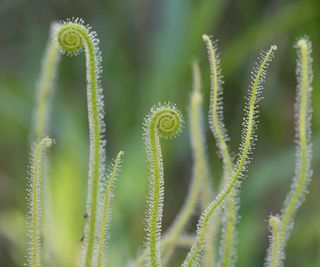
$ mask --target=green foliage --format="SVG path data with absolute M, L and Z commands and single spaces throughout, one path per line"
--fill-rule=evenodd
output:
M 107 149 L 106 158 L 109 163 L 120 150 L 125 150 L 123 165 L 112 202 L 112 212 L 106 258 L 108 266 L 126 266 L 129 259 L 139 258 L 145 251 L 140 248 L 145 236 L 143 224 L 146 198 L 148 191 L 148 172 L 144 147 L 141 138 L 141 121 L 152 104 L 169 100 L 177 104 L 186 118 L 186 126 L 179 138 L 162 144 L 165 173 L 165 197 L 161 247 L 166 247 L 168 242 L 176 245 L 169 263 L 165 263 L 168 254 L 162 250 L 163 266 L 180 266 L 190 246 L 186 243 L 164 239 L 184 204 L 193 180 L 194 161 L 191 144 L 190 107 L 191 79 L 190 64 L 196 56 L 201 68 L 204 119 L 202 123 L 203 137 L 208 158 L 211 186 L 206 186 L 215 196 L 224 182 L 222 159 L 216 156 L 218 150 L 210 130 L 207 117 L 210 101 L 209 66 L 201 37 L 203 33 L 212 34 L 213 40 L 218 38 L 223 79 L 223 108 L 224 122 L 230 138 L 227 144 L 234 163 L 238 145 L 241 139 L 242 97 L 245 93 L 256 52 L 272 43 L 278 44 L 276 57 L 266 81 L 259 116 L 258 139 L 252 163 L 239 193 L 241 202 L 236 227 L 236 267 L 263 266 L 269 233 L 267 225 L 268 213 L 280 218 L 284 201 L 294 175 L 296 147 L 294 120 L 296 50 L 291 48 L 297 37 L 307 35 L 312 41 L 313 73 L 312 110 L 312 157 L 311 168 L 314 174 L 305 199 L 294 216 L 294 226 L 285 248 L 285 267 L 309 267 L 320 266 L 319 210 L 320 182 L 317 178 L 320 164 L 320 54 L 320 0 L 276 1 L 223 0 L 127 1 L 79 1 L 75 3 L 60 1 L 18 1 L 2 0 L 0 4 L 0 122 L 0 267 L 21 267 L 25 262 L 26 166 L 28 162 L 30 146 L 41 139 L 34 136 L 36 98 L 44 66 L 47 39 L 51 23 L 75 15 L 84 18 L 98 33 L 103 60 L 102 86 L 104 94 Z M 78 266 L 82 247 L 83 228 L 85 223 L 89 146 L 86 95 L 85 56 L 64 57 L 55 49 L 61 61 L 56 70 L 51 94 L 46 133 L 42 137 L 52 137 L 58 142 L 44 159 L 48 161 L 43 172 L 44 184 L 43 216 L 46 221 L 41 241 L 44 267 Z M 219 265 L 223 221 L 226 217 L 224 207 L 213 219 L 215 230 L 213 244 L 215 249 L 214 262 Z M 194 211 L 183 232 L 183 240 L 194 238 L 197 218 L 204 207 L 201 193 Z M 204 251 L 203 262 L 205 266 L 206 256 Z
M 260 101 L 267 69 L 277 47 L 272 45 L 267 52 L 262 52 L 252 72 L 252 81 L 246 99 L 243 123 L 242 138 L 237 159 L 234 163 L 228 144 L 229 139 L 223 118 L 223 84 L 217 45 L 206 35 L 201 36 L 207 47 L 210 69 L 210 94 L 209 125 L 215 139 L 223 165 L 223 175 L 220 188 L 212 200 L 213 188 L 210 178 L 202 113 L 203 94 L 201 90 L 200 66 L 196 60 L 193 64 L 193 83 L 189 111 L 190 136 L 193 159 L 193 167 L 189 189 L 183 206 L 171 225 L 162 237 L 164 198 L 164 174 L 163 157 L 168 156 L 162 153 L 160 138 L 173 138 L 181 132 L 183 122 L 181 112 L 172 104 L 157 105 L 152 108 L 144 123 L 144 138 L 149 168 L 149 196 L 146 215 L 146 246 L 132 266 L 141 266 L 144 261 L 146 266 L 158 267 L 170 264 L 176 247 L 186 247 L 189 251 L 182 265 L 183 267 L 202 266 L 217 266 L 226 267 L 234 266 L 237 254 L 235 248 L 237 215 L 241 180 L 245 177 L 255 144 L 258 113 L 258 105 Z M 85 52 L 90 145 L 89 164 L 89 173 L 85 225 L 80 266 L 89 267 L 100 267 L 111 264 L 110 257 L 106 257 L 106 253 L 111 217 L 111 202 L 116 179 L 121 167 L 123 152 L 119 152 L 108 172 L 105 167 L 105 137 L 104 108 L 100 78 L 102 69 L 101 55 L 96 34 L 89 26 L 85 26 L 81 19 L 74 19 L 53 25 L 43 63 L 37 94 L 36 110 L 34 116 L 33 137 L 42 137 L 50 131 L 49 109 L 59 58 L 57 51 L 72 56 Z M 281 266 L 287 241 L 293 226 L 294 216 L 305 195 L 307 186 L 311 177 L 311 131 L 310 127 L 311 113 L 311 85 L 312 79 L 311 60 L 311 43 L 307 38 L 303 38 L 297 43 L 298 55 L 297 75 L 298 79 L 298 91 L 296 103 L 297 135 L 298 147 L 297 151 L 296 174 L 281 215 L 271 216 L 269 220 L 271 235 L 266 265 L 272 267 Z M 31 173 L 28 186 L 29 200 L 27 219 L 28 227 L 28 240 L 27 265 L 34 267 L 41 266 L 42 258 L 40 233 L 41 235 L 42 179 L 43 159 L 45 150 L 53 141 L 45 137 L 38 143 L 33 151 Z M 199 208 L 201 211 L 195 235 L 191 234 L 187 227 L 194 214 L 198 214 Z M 222 222 L 220 249 L 220 258 L 216 260 L 216 239 L 220 222 Z M 222 221 L 218 218 L 217 211 L 223 212 Z
M 121 163 L 122 150 L 118 155 L 112 167 L 111 167 L 109 176 L 105 179 L 105 148 L 104 131 L 105 133 L 103 99 L 100 85 L 100 81 L 101 65 L 100 67 L 101 56 L 98 45 L 98 40 L 95 33 L 89 27 L 85 27 L 83 21 L 79 19 L 73 19 L 59 24 L 53 23 L 47 49 L 45 54 L 41 76 L 37 96 L 37 103 L 34 118 L 34 136 L 38 138 L 42 136 L 48 131 L 49 123 L 49 108 L 51 104 L 50 98 L 54 84 L 54 78 L 59 60 L 58 47 L 60 52 L 71 56 L 76 55 L 84 49 L 87 61 L 87 81 L 88 85 L 87 90 L 90 138 L 89 183 L 86 218 L 89 220 L 85 227 L 84 241 L 81 265 L 86 266 L 101 266 L 104 260 L 104 256 L 111 213 L 110 204 L 115 179 L 119 171 Z M 39 215 L 33 217 L 32 225 L 34 226 L 32 229 L 33 236 L 32 245 L 28 254 L 33 255 L 32 266 L 40 266 L 40 227 L 35 220 Z M 39 213 L 42 200 L 34 195 L 32 199 L 33 206 L 29 208 L 32 214 Z M 35 152 L 35 166 L 42 164 L 39 159 L 41 150 L 41 142 Z M 33 175 L 33 187 L 37 187 L 39 168 L 36 168 Z M 47 138 L 45 140 L 51 140 Z

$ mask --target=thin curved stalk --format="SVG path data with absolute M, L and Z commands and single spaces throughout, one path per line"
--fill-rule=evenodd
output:
M 293 181 L 290 192 L 285 202 L 285 206 L 282 212 L 281 217 L 282 225 L 281 236 L 280 240 L 284 249 L 286 242 L 293 227 L 293 221 L 294 215 L 304 198 L 306 193 L 306 188 L 310 181 L 312 172 L 310 168 L 312 154 L 311 133 L 311 129 L 310 125 L 311 121 L 311 101 L 312 81 L 313 73 L 312 75 L 311 42 L 306 38 L 302 38 L 297 44 L 298 59 L 297 64 L 297 77 L 298 83 L 296 101 L 296 130 L 298 146 L 297 148 L 296 175 Z
M 223 189 L 209 205 L 201 215 L 197 228 L 197 237 L 183 264 L 184 267 L 189 267 L 197 265 L 199 260 L 199 256 L 204 247 L 204 243 L 207 230 L 208 224 L 212 215 L 227 199 L 234 188 L 240 186 L 239 180 L 244 174 L 245 169 L 249 162 L 249 157 L 254 145 L 253 141 L 255 138 L 254 131 L 256 126 L 257 110 L 257 104 L 261 98 L 262 88 L 262 83 L 264 79 L 269 62 L 273 57 L 274 51 L 276 50 L 276 46 L 272 46 L 266 54 L 262 53 L 262 57 L 259 62 L 255 70 L 247 104 L 245 110 L 247 117 L 244 121 L 244 128 L 242 138 L 243 138 L 237 163 L 229 183 L 225 185 Z
M 104 252 L 106 248 L 106 242 L 108 238 L 109 223 L 111 216 L 111 210 L 110 203 L 112 199 L 113 195 L 113 189 L 115 185 L 116 176 L 117 177 L 121 167 L 122 158 L 125 152 L 120 151 L 111 167 L 110 173 L 104 186 L 105 187 L 102 191 L 104 197 L 102 206 L 102 210 L 100 228 L 99 240 L 97 252 L 97 267 L 105 266 L 105 263 L 103 266 L 104 258 Z
M 296 139 L 297 141 L 295 171 L 295 176 L 291 184 L 291 189 L 286 198 L 280 217 L 281 223 L 281 227 L 279 239 L 280 244 L 278 254 L 282 256 L 278 258 L 278 264 L 280 267 L 285 257 L 285 252 L 286 244 L 289 238 L 294 225 L 294 221 L 295 215 L 302 202 L 304 201 L 307 190 L 307 187 L 311 180 L 312 173 L 311 166 L 312 154 L 311 131 L 311 97 L 313 73 L 312 72 L 312 60 L 311 56 L 312 48 L 311 43 L 307 37 L 304 37 L 299 40 L 296 45 L 298 57 L 296 70 L 297 82 L 297 92 L 295 106 Z M 266 258 L 266 263 L 270 262 L 270 252 Z
M 144 125 L 144 137 L 146 150 L 148 158 L 150 173 L 150 193 L 147 216 L 147 242 L 148 258 L 146 262 L 148 266 L 155 267 L 161 266 L 161 253 L 160 249 L 161 235 L 161 228 L 163 208 L 164 180 L 163 173 L 164 173 L 160 141 L 160 137 L 165 138 L 170 138 L 176 136 L 181 131 L 182 117 L 180 113 L 175 106 L 169 104 L 163 105 L 159 105 L 152 108 L 150 114 L 146 117 Z
M 54 89 L 54 83 L 57 69 L 60 59 L 60 54 L 56 44 L 54 41 L 54 35 L 56 31 L 57 23 L 53 22 L 51 25 L 49 37 L 46 49 L 43 60 L 41 66 L 41 72 L 37 87 L 36 106 L 33 117 L 32 137 L 36 140 L 42 138 L 48 134 L 49 122 L 49 113 L 51 104 L 50 102 Z
M 43 186 L 42 185 L 42 176 L 44 164 L 44 157 L 46 149 L 52 145 L 53 140 L 47 137 L 45 137 L 35 145 L 33 149 L 32 148 L 31 159 L 30 175 L 28 178 L 28 187 L 27 191 L 28 195 L 28 202 L 27 225 L 27 237 L 28 241 L 27 258 L 27 266 L 34 267 L 40 267 L 42 259 L 41 246 L 41 233 L 42 211 L 43 194 L 42 191 Z
M 60 60 L 60 53 L 54 40 L 55 36 L 54 35 L 56 31 L 57 22 L 51 23 L 49 37 L 41 65 L 41 70 L 39 80 L 37 81 L 35 109 L 33 114 L 33 118 L 31 132 L 32 141 L 39 140 L 47 135 L 51 136 L 50 129 L 50 113 L 52 98 L 55 88 L 55 82 L 56 74 Z M 44 194 L 43 192 L 44 218 L 44 223 L 47 229 L 54 229 L 51 218 L 52 214 L 51 199 L 49 180 L 44 178 L 43 183 Z M 52 253 L 51 243 L 48 237 L 48 232 L 43 232 L 43 246 L 44 250 L 47 255 L 45 265 L 49 265 L 48 259 Z
M 194 163 L 192 177 L 192 181 L 189 187 L 189 191 L 185 200 L 182 208 L 162 240 L 171 239 L 176 239 L 182 234 L 188 221 L 193 213 L 199 200 L 199 196 L 201 196 L 201 202 L 208 205 L 211 197 L 208 167 L 206 155 L 202 121 L 203 121 L 202 114 L 201 76 L 198 62 L 193 62 L 193 88 L 190 100 L 189 116 L 190 132 L 191 144 Z M 170 259 L 174 251 L 174 247 L 175 243 L 168 243 L 168 247 L 163 247 L 165 256 L 162 264 L 166 265 Z
M 86 57 L 87 83 L 88 114 L 89 118 L 90 151 L 89 172 L 89 177 L 88 181 L 89 187 L 88 191 L 87 206 L 88 222 L 85 227 L 84 240 L 84 244 L 82 252 L 81 266 L 90 267 L 94 264 L 94 251 L 98 244 L 99 229 L 98 225 L 99 211 L 98 190 L 100 182 L 104 175 L 105 167 L 105 141 L 104 134 L 105 128 L 103 120 L 104 114 L 102 91 L 100 85 L 101 63 L 101 54 L 98 45 L 98 40 L 95 32 L 89 27 L 84 26 L 83 20 L 78 19 L 71 21 L 69 20 L 60 24 L 57 28 L 56 34 L 57 42 L 62 53 L 70 55 L 76 55 L 84 49 Z
M 232 176 L 233 168 L 233 164 L 227 143 L 229 139 L 223 118 L 223 78 L 221 72 L 219 54 L 217 44 L 212 43 L 210 39 L 207 35 L 203 35 L 203 40 L 207 47 L 207 51 L 209 60 L 211 79 L 210 101 L 209 122 L 211 130 L 215 138 L 219 151 L 219 153 L 222 159 L 224 168 L 224 176 L 223 183 L 227 184 Z M 222 237 L 221 244 L 221 257 L 219 266 L 228 267 L 232 265 L 236 260 L 232 257 L 236 254 L 234 252 L 233 254 L 236 231 L 235 225 L 237 218 L 237 204 L 238 200 L 237 193 L 234 189 L 230 194 L 229 200 L 224 209 Z

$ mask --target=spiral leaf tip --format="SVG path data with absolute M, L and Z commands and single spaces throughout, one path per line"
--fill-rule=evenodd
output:
M 177 109 L 175 105 L 168 103 L 163 105 L 161 104 L 154 106 L 151 110 L 151 112 L 147 119 L 146 124 L 148 125 L 153 122 L 156 129 L 158 133 L 159 137 L 166 138 L 172 138 L 176 136 L 181 132 L 183 124 L 183 120 L 181 112 Z
M 84 46 L 84 42 L 85 42 L 84 38 L 89 35 L 88 29 L 83 25 L 83 21 L 79 19 L 75 19 L 73 20 L 69 20 L 65 22 L 60 23 L 58 27 L 56 28 L 57 34 L 56 32 L 57 43 L 61 53 L 71 55 L 76 55 L 81 52 Z

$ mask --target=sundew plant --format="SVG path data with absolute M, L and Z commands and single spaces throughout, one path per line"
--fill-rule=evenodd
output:
M 193 267 L 197 266 L 228 267 L 236 266 L 239 253 L 238 226 L 240 222 L 241 191 L 250 177 L 250 170 L 255 161 L 254 149 L 258 138 L 260 104 L 269 88 L 265 85 L 269 72 L 273 72 L 272 63 L 276 58 L 278 47 L 273 44 L 261 51 L 258 55 L 251 72 L 251 79 L 244 96 L 243 113 L 237 115 L 242 123 L 241 141 L 237 149 L 232 149 L 230 139 L 237 134 L 227 132 L 228 124 L 224 118 L 224 87 L 228 88 L 228 81 L 224 81 L 218 42 L 205 34 L 199 40 L 208 57 L 209 69 L 205 70 L 197 59 L 192 62 L 192 80 L 188 110 L 188 115 L 184 115 L 183 108 L 179 107 L 170 100 L 159 100 L 145 117 L 141 129 L 141 145 L 145 148 L 147 165 L 149 174 L 145 177 L 148 185 L 145 212 L 145 220 L 141 222 L 141 228 L 145 230 L 145 239 L 140 248 L 132 258 L 126 259 L 126 266 L 146 266 L 150 267 L 171 266 Z M 59 145 L 59 139 L 54 136 L 51 123 L 52 98 L 55 90 L 61 90 L 56 82 L 63 56 L 84 56 L 86 87 L 77 89 L 86 91 L 89 137 L 88 175 L 86 191 L 87 197 L 84 216 L 78 220 L 83 226 L 83 236 L 75 246 L 79 246 L 78 264 L 82 267 L 94 267 L 111 266 L 113 256 L 110 249 L 113 245 L 112 227 L 112 199 L 117 193 L 117 178 L 121 179 L 121 167 L 125 157 L 125 147 L 111 160 L 106 158 L 106 133 L 109 127 L 105 123 L 105 100 L 103 95 L 102 66 L 103 56 L 100 51 L 97 33 L 81 19 L 72 19 L 52 24 L 37 86 L 31 137 L 32 146 L 29 172 L 27 182 L 27 245 L 25 265 L 30 267 L 53 266 L 52 259 L 55 255 L 47 233 L 51 209 L 51 194 L 48 179 L 50 167 L 50 147 L 54 144 Z M 261 266 L 278 267 L 287 265 L 285 260 L 295 256 L 286 252 L 294 226 L 295 219 L 299 214 L 299 209 L 306 197 L 311 180 L 312 142 L 311 120 L 312 114 L 312 45 L 309 37 L 303 37 L 298 39 L 294 46 L 297 52 L 296 75 L 296 96 L 294 106 L 296 157 L 294 174 L 288 194 L 281 209 L 273 209 L 263 228 L 270 230 L 269 245 L 265 249 L 265 263 L 261 262 Z M 168 180 L 173 178 L 171 173 L 167 171 L 168 161 L 168 149 L 162 149 L 165 142 L 169 147 L 187 127 L 189 129 L 192 158 L 193 162 L 189 187 L 183 204 L 170 225 L 165 221 L 166 215 L 165 200 Z M 222 163 L 222 178 L 214 181 L 217 167 L 212 165 L 209 156 L 206 129 L 208 125 L 212 135 L 208 135 L 216 144 L 217 153 Z M 202 85 L 202 73 L 207 73 L 209 87 Z M 204 116 L 204 110 L 208 110 L 208 116 Z M 171 161 L 179 161 L 174 157 L 170 157 Z M 209 103 L 208 107 L 204 107 L 204 103 Z M 130 201 L 135 201 L 133 194 Z
M 129 266 L 171 266 L 177 247 L 185 247 L 188 251 L 180 264 L 184 267 L 201 266 L 235 266 L 237 261 L 237 225 L 240 200 L 239 193 L 251 161 L 257 137 L 259 107 L 264 89 L 264 82 L 267 78 L 267 71 L 277 49 L 277 45 L 271 45 L 269 49 L 260 53 L 251 73 L 251 80 L 245 99 L 242 125 L 241 142 L 236 157 L 230 152 L 229 137 L 224 120 L 223 111 L 223 80 L 218 45 L 207 34 L 202 36 L 208 54 L 210 73 L 210 100 L 208 122 L 217 146 L 217 150 L 223 165 L 221 184 L 215 191 L 210 180 L 212 167 L 208 163 L 204 130 L 203 105 L 203 93 L 199 63 L 195 60 L 192 68 L 193 81 L 188 122 L 190 130 L 193 159 L 192 181 L 185 202 L 173 223 L 167 230 L 163 232 L 166 163 L 161 147 L 162 139 L 171 139 L 179 135 L 182 130 L 184 122 L 182 113 L 173 103 L 158 104 L 152 107 L 143 124 L 143 136 L 149 169 L 149 194 L 147 205 L 145 224 L 146 238 L 143 248 L 136 260 L 128 259 Z M 43 209 L 47 209 L 50 196 L 44 188 L 46 182 L 45 153 L 54 141 L 50 137 L 50 99 L 55 87 L 54 82 L 61 55 L 76 56 L 83 52 L 85 57 L 89 130 L 89 166 L 87 199 L 83 237 L 81 239 L 82 247 L 80 267 L 107 266 L 112 255 L 106 253 L 108 243 L 113 241 L 109 239 L 112 199 L 124 152 L 119 152 L 110 167 L 106 168 L 105 150 L 106 146 L 105 135 L 106 128 L 104 120 L 104 100 L 101 87 L 102 59 L 97 34 L 80 19 L 71 19 L 63 22 L 52 24 L 50 35 L 42 66 L 41 75 L 38 86 L 32 134 L 35 144 L 32 149 L 28 182 L 27 244 L 26 265 L 32 267 L 51 265 L 44 252 L 48 239 L 40 237 L 46 235 Z M 293 228 L 295 215 L 305 196 L 312 174 L 310 165 L 312 152 L 311 135 L 311 107 L 312 73 L 311 42 L 306 36 L 297 41 L 296 47 L 298 55 L 296 71 L 297 81 L 297 93 L 295 107 L 296 141 L 297 145 L 295 177 L 280 215 L 270 215 L 269 224 L 271 235 L 265 265 L 270 267 L 283 266 L 286 258 L 286 246 Z M 198 218 L 195 231 L 187 230 L 187 226 L 196 213 Z

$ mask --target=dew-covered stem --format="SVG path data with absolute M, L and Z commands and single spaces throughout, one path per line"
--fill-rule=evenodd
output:
M 286 244 L 289 238 L 294 225 L 294 218 L 297 211 L 304 199 L 307 192 L 307 187 L 311 180 L 312 173 L 311 166 L 312 154 L 311 131 L 311 117 L 312 113 L 311 104 L 312 80 L 313 79 L 312 64 L 312 56 L 311 58 L 312 47 L 311 43 L 307 37 L 303 37 L 297 42 L 296 46 L 298 57 L 296 70 L 297 82 L 297 89 L 295 105 L 295 127 L 297 148 L 296 149 L 295 175 L 291 184 L 291 189 L 286 198 L 284 204 L 284 206 L 280 215 L 281 225 L 279 236 L 279 250 L 278 254 L 282 257 L 278 258 L 280 267 L 285 257 L 285 252 Z M 270 263 L 270 253 L 268 253 L 266 260 L 266 264 Z M 273 246 L 272 242 L 269 246 Z M 267 250 L 270 251 L 271 247 Z
M 106 242 L 108 238 L 109 223 L 111 214 L 111 210 L 110 203 L 112 199 L 113 195 L 113 189 L 115 186 L 115 181 L 121 167 L 122 158 L 125 152 L 120 151 L 117 156 L 113 163 L 108 176 L 106 183 L 102 192 L 104 196 L 103 200 L 100 226 L 99 241 L 97 252 L 97 267 L 103 266 L 104 256 L 104 252 L 106 248 Z
M 102 90 L 100 86 L 101 62 L 101 54 L 98 45 L 98 40 L 95 32 L 89 27 L 84 25 L 83 21 L 79 19 L 69 20 L 60 24 L 57 28 L 56 34 L 57 42 L 62 53 L 70 55 L 76 55 L 84 49 L 86 58 L 87 95 L 88 105 L 90 148 L 89 174 L 88 185 L 89 185 L 87 203 L 88 222 L 85 228 L 84 245 L 82 255 L 81 266 L 91 267 L 93 263 L 94 248 L 97 247 L 99 232 L 97 221 L 99 217 L 98 210 L 98 202 L 99 185 L 104 175 L 105 155 L 105 141 L 104 134 L 105 128 L 103 120 L 104 116 L 104 107 L 102 94 Z
M 150 114 L 146 117 L 144 125 L 144 137 L 150 172 L 150 194 L 147 212 L 147 249 L 149 252 L 149 257 L 147 261 L 147 265 L 153 267 L 157 267 L 161 266 L 161 254 L 160 250 L 161 230 L 163 207 L 164 183 L 164 173 L 162 156 L 160 142 L 160 138 L 170 138 L 176 136 L 181 131 L 182 121 L 182 117 L 180 113 L 174 105 L 167 104 L 163 105 L 159 105 L 152 108 Z
M 227 184 L 232 176 L 233 168 L 233 163 L 227 143 L 229 139 L 223 118 L 223 78 L 221 72 L 220 61 L 217 43 L 213 43 L 207 35 L 203 35 L 202 38 L 206 45 L 210 68 L 210 99 L 209 122 L 210 127 L 216 141 L 219 150 L 219 154 L 223 161 L 224 175 L 223 183 Z M 223 226 L 222 234 L 221 249 L 220 247 L 221 254 L 219 266 L 224 267 L 229 267 L 234 262 L 233 255 L 234 246 L 236 230 L 235 226 L 237 217 L 237 205 L 238 199 L 236 190 L 234 188 L 230 194 L 228 202 L 224 208 Z
M 197 237 L 183 264 L 184 267 L 190 267 L 196 265 L 199 260 L 199 256 L 203 249 L 207 229 L 209 221 L 212 215 L 227 199 L 234 188 L 239 185 L 239 179 L 243 176 L 249 161 L 249 157 L 254 145 L 253 142 L 255 138 L 254 131 L 255 131 L 257 115 L 257 107 L 258 103 L 261 98 L 262 88 L 262 83 L 264 79 L 269 62 L 273 57 L 274 51 L 276 50 L 276 46 L 272 46 L 266 54 L 262 53 L 262 56 L 254 72 L 252 83 L 249 92 L 248 102 L 246 105 L 245 112 L 246 116 L 244 120 L 244 127 L 242 137 L 242 143 L 240 146 L 240 150 L 238 160 L 233 172 L 231 179 L 213 201 L 212 201 L 201 215 L 197 227 Z
M 297 145 L 297 156 L 295 170 L 296 176 L 293 180 L 290 192 L 285 202 L 285 206 L 282 212 L 281 217 L 282 225 L 281 236 L 280 240 L 284 248 L 285 247 L 285 243 L 289 236 L 288 236 L 293 227 L 293 216 L 304 199 L 306 192 L 306 187 L 310 181 L 312 172 L 310 168 L 312 154 L 311 133 L 311 129 L 310 125 L 311 121 L 311 101 L 312 81 L 313 73 L 312 75 L 311 42 L 306 38 L 302 38 L 297 43 L 297 49 L 298 57 L 296 74 L 298 83 L 295 108 Z
M 201 82 L 201 76 L 198 62 L 195 61 L 192 66 L 193 74 L 193 81 L 192 92 L 190 100 L 189 114 L 190 134 L 191 144 L 194 163 L 193 164 L 192 179 L 187 196 L 182 208 L 162 240 L 171 239 L 175 239 L 179 237 L 184 230 L 187 223 L 194 211 L 196 206 L 199 201 L 199 197 L 201 196 L 201 203 L 206 202 L 207 205 L 211 196 L 207 196 L 210 195 L 208 166 L 206 156 L 202 120 L 202 105 Z M 165 254 L 164 266 L 168 260 L 169 261 L 174 251 L 174 247 L 175 243 L 167 243 L 169 247 L 163 247 Z
M 41 251 L 41 234 L 42 212 L 42 201 L 43 197 L 42 188 L 42 182 L 44 162 L 44 157 L 46 149 L 52 145 L 53 140 L 47 137 L 46 137 L 33 146 L 31 154 L 31 158 L 30 173 L 28 179 L 28 185 L 27 189 L 28 201 L 27 224 L 27 243 L 28 247 L 27 252 L 27 266 L 34 267 L 41 267 L 41 260 L 42 256 Z
M 270 242 L 270 246 L 269 248 L 267 260 L 265 266 L 268 267 L 280 267 L 281 261 L 281 255 L 282 255 L 281 251 L 280 236 L 281 226 L 281 222 L 278 216 L 270 216 L 269 221 L 269 225 L 271 233 Z

